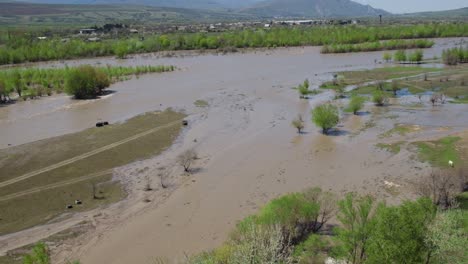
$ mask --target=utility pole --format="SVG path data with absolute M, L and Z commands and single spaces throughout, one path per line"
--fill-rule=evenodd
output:
M 380 24 L 382 24 L 382 15 L 380 14 L 379 16 L 380 20 Z

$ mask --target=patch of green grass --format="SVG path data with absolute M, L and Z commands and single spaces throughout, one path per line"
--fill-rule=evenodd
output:
M 450 160 L 457 164 L 460 159 L 459 154 L 455 147 L 457 142 L 462 138 L 459 137 L 446 137 L 436 141 L 419 142 L 413 143 L 418 149 L 418 156 L 420 160 L 427 162 L 434 166 L 441 167 L 449 167 L 448 162 Z
M 17 256 L 11 256 L 5 255 L 7 256 L 0 256 L 0 264 L 19 264 L 23 263 L 22 260 L 22 258 Z
M 393 128 L 380 135 L 379 137 L 382 138 L 390 137 L 396 134 L 403 136 L 409 133 L 415 132 L 421 129 L 420 128 L 420 127 L 415 125 L 397 124 Z
M 208 107 L 209 105 L 209 103 L 207 101 L 203 100 L 198 100 L 194 102 L 194 105 L 198 107 Z
M 459 208 L 464 210 L 468 210 L 468 192 L 466 192 L 459 194 L 456 198 L 456 199 L 459 204 Z
M 401 141 L 400 142 L 392 143 L 388 144 L 382 143 L 377 144 L 376 147 L 383 149 L 393 154 L 397 154 L 400 152 L 401 148 L 401 146 L 406 142 Z
M 157 155 L 169 147 L 178 135 L 182 127 L 183 114 L 169 110 L 164 112 L 148 113 L 131 119 L 124 123 L 112 125 L 100 128 L 92 128 L 76 133 L 39 141 L 15 147 L 0 150 L 0 165 L 2 169 L 1 183 L 5 181 L 64 161 L 95 150 L 102 147 L 112 146 L 93 155 L 78 159 L 68 164 L 38 174 L 32 177 L 0 187 L 0 210 L 1 214 L 0 233 L 4 234 L 17 231 L 50 221 L 62 213 L 86 210 L 120 200 L 125 195 L 119 183 L 112 182 L 111 169 L 142 159 Z M 159 127 L 161 129 L 134 139 L 117 145 L 112 144 Z M 68 204 L 73 204 L 75 199 L 83 200 L 83 205 L 75 206 L 71 211 L 64 208 Z M 92 187 L 94 182 L 96 186 L 98 199 L 93 198 Z M 29 193 L 22 193 L 32 190 L 39 190 Z
M 448 101 L 453 104 L 468 104 L 468 97 L 464 98 L 461 98 Z

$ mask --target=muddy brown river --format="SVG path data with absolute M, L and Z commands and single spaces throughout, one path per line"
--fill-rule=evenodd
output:
M 65 95 L 58 95 L 8 106 L 0 107 L 0 148 L 4 148 L 85 129 L 93 126 L 97 121 L 104 120 L 111 122 L 123 121 L 133 116 L 149 111 L 160 110 L 169 107 L 186 110 L 190 113 L 194 108 L 193 101 L 209 97 L 220 91 L 273 87 L 292 88 L 307 77 L 313 85 L 319 85 L 321 81 L 331 79 L 331 72 L 378 67 L 382 67 L 382 64 L 376 64 L 374 60 L 381 60 L 383 52 L 328 55 L 320 54 L 320 47 L 306 47 L 302 48 L 290 48 L 223 55 L 210 54 L 197 56 L 191 55 L 163 58 L 155 54 L 137 55 L 125 60 L 118 60 L 111 58 L 99 58 L 35 64 L 41 67 L 56 67 L 73 66 L 81 64 L 102 65 L 176 65 L 180 70 L 170 73 L 145 75 L 131 80 L 114 84 L 109 88 L 116 93 L 101 99 L 89 101 L 76 101 Z M 433 48 L 425 50 L 425 58 L 440 56 L 443 49 L 454 46 L 461 41 L 460 37 L 455 39 L 439 39 Z
M 93 126 L 97 120 L 119 122 L 141 113 L 173 107 L 188 112 L 190 124 L 171 149 L 159 156 L 116 169 L 114 176 L 122 181 L 130 190 L 128 199 L 108 207 L 78 214 L 62 222 L 56 222 L 0 238 L 0 254 L 17 246 L 29 244 L 83 221 L 91 222 L 94 228 L 78 240 L 58 246 L 53 252 L 53 260 L 60 263 L 79 258 L 83 264 L 111 263 L 116 264 L 139 263 L 155 263 L 158 256 L 171 263 L 181 263 L 187 254 L 194 254 L 219 246 L 226 238 L 237 222 L 277 196 L 315 186 L 341 193 L 349 191 L 360 191 L 393 201 L 398 200 L 385 191 L 384 180 L 405 186 L 407 180 L 421 175 L 431 168 L 411 158 L 413 153 L 403 149 L 397 156 L 375 148 L 375 144 L 388 140 L 419 140 L 466 130 L 468 125 L 468 105 L 446 105 L 437 108 L 407 109 L 396 105 L 379 109 L 368 103 L 366 107 L 367 114 L 360 116 L 347 115 L 339 126 L 341 134 L 325 137 L 309 120 L 311 106 L 332 99 L 334 94 L 328 90 L 308 100 L 299 100 L 297 91 L 290 89 L 308 78 L 315 88 L 323 81 L 331 79 L 333 72 L 381 67 L 382 52 L 329 55 L 321 55 L 319 46 L 259 51 L 222 55 L 208 54 L 196 56 L 190 55 L 166 58 L 155 54 L 138 55 L 126 60 L 101 58 L 37 64 L 41 67 L 61 67 L 81 64 L 144 65 L 168 64 L 177 66 L 179 70 L 169 73 L 145 75 L 131 80 L 114 84 L 110 88 L 114 93 L 101 99 L 88 101 L 74 101 L 64 94 L 25 102 L 0 108 L 0 148 L 24 143 L 85 129 Z M 142 191 L 146 177 L 158 182 L 155 171 L 162 166 L 170 169 L 170 189 L 166 192 L 160 190 L 150 194 Z M 196 173 L 187 177 L 176 163 L 176 156 L 191 146 L 196 149 L 200 158 L 195 165 Z M 404 138 L 380 139 L 378 135 L 392 128 L 395 123 L 415 124 L 428 127 Z M 437 40 L 433 48 L 425 50 L 426 58 L 440 56 L 443 49 L 457 45 L 458 38 Z M 289 122 L 301 113 L 307 121 L 304 134 L 298 135 Z M 360 133 L 360 128 L 373 119 L 378 124 Z M 199 99 L 207 101 L 210 107 L 200 108 L 193 103 Z M 396 100 L 410 104 L 418 97 L 410 96 Z M 143 203 L 149 197 L 152 203 Z

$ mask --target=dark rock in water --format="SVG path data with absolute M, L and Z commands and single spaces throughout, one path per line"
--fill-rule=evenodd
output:
M 186 126 L 188 125 L 188 121 L 187 120 L 183 120 L 182 123 L 185 127 Z
M 74 207 L 72 205 L 68 205 L 67 204 L 66 209 L 72 209 Z
M 103 122 L 103 123 L 105 126 L 109 125 L 109 122 L 105 121 L 107 122 Z
M 77 205 L 81 205 L 82 203 L 82 201 L 80 200 L 75 200 L 75 204 Z

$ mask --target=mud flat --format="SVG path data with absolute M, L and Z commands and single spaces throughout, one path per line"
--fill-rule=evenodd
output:
M 61 96 L 50 99 L 56 108 L 52 111 L 47 105 L 47 99 L 1 109 L 2 134 L 5 126 L 5 137 L 0 144 L 19 144 L 79 130 L 98 119 L 113 121 L 170 106 L 176 109 L 185 109 L 188 116 L 189 128 L 168 151 L 156 157 L 118 168 L 114 172 L 121 180 L 130 182 L 130 196 L 122 202 L 103 209 L 76 214 L 72 221 L 88 221 L 92 223 L 89 231 L 68 243 L 53 247 L 54 259 L 59 263 L 79 258 L 84 264 L 101 263 L 151 263 L 157 256 L 173 262 L 184 260 L 184 254 L 191 254 L 210 249 L 221 244 L 237 221 L 254 212 L 269 200 L 282 194 L 303 190 L 308 187 L 317 186 L 338 192 L 357 191 L 368 193 L 396 202 L 400 199 L 412 196 L 409 191 L 397 197 L 386 191 L 385 181 L 390 181 L 402 186 L 411 178 L 420 176 L 430 170 L 430 165 L 413 159 L 413 153 L 403 150 L 396 155 L 375 147 L 381 140 L 378 136 L 402 123 L 425 126 L 430 121 L 432 127 L 391 140 L 407 141 L 413 139 L 440 137 L 466 130 L 466 105 L 448 105 L 434 109 L 426 105 L 420 112 L 397 106 L 406 99 L 398 97 L 393 107 L 377 108 L 370 104 L 366 105 L 365 114 L 359 116 L 345 115 L 338 132 L 331 136 L 324 136 L 310 121 L 310 107 L 334 98 L 333 91 L 325 91 L 307 100 L 299 100 L 297 91 L 290 89 L 308 77 L 314 87 L 331 79 L 331 73 L 348 70 L 367 69 L 384 66 L 373 61 L 382 57 L 382 52 L 339 55 L 321 55 L 318 48 L 294 48 L 243 54 L 220 56 L 210 55 L 195 57 L 155 59 L 151 57 L 137 57 L 125 61 L 103 60 L 102 63 L 145 64 L 153 60 L 158 64 L 167 63 L 177 66 L 181 71 L 158 76 L 145 76 L 112 86 L 117 93 L 104 100 L 80 104 Z M 192 174 L 185 174 L 176 162 L 177 156 L 187 148 L 195 148 L 199 155 Z M 172 179 L 169 189 L 152 192 L 144 192 L 146 178 L 157 184 L 159 168 L 167 169 Z M 307 121 L 304 135 L 297 135 L 289 122 L 301 113 Z M 436 46 L 426 52 L 427 56 L 440 55 L 441 49 L 455 44 L 458 40 L 438 40 Z M 21 237 L 44 237 L 43 228 L 25 230 Z M 59 223 L 46 226 L 50 230 L 60 230 L 73 224 L 70 219 L 67 224 Z M 32 125 L 38 125 L 36 133 L 20 129 Z M 49 130 L 44 126 L 57 119 L 57 126 Z M 2 241 L 6 243 L 20 243 L 11 236 Z M 86 60 L 72 63 L 95 63 L 100 60 Z M 197 99 L 205 101 L 202 108 Z M 451 129 L 438 129 L 443 126 Z

